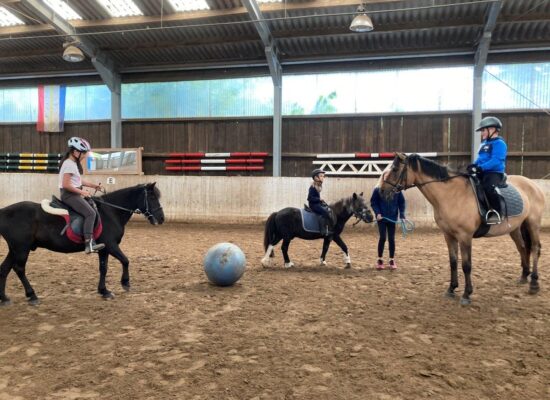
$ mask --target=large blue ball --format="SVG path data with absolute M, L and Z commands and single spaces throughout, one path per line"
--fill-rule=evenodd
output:
M 214 284 L 220 286 L 228 286 L 232 285 L 239 280 L 245 271 L 246 261 L 245 255 L 239 247 L 230 243 L 219 243 L 208 250 L 203 263 L 205 272 L 209 280 Z

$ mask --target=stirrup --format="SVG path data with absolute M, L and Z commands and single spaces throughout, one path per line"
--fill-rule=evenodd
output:
M 501 223 L 502 222 L 500 214 L 495 210 L 493 209 L 489 209 L 491 210 L 488 210 L 485 216 L 485 220 L 487 225 L 496 225 Z
M 96 253 L 100 250 L 102 250 L 105 246 L 105 244 L 101 243 L 96 243 L 92 238 L 90 241 L 86 241 L 85 244 L 85 253 L 87 254 Z

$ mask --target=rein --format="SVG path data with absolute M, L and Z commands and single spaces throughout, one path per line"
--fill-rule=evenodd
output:
M 145 211 L 142 211 L 139 207 L 134 210 L 124 207 L 108 202 L 104 201 L 101 197 L 93 197 L 94 201 L 108 206 L 128 212 L 132 214 L 141 214 L 148 219 L 155 218 L 153 213 L 157 211 L 162 209 L 162 207 L 159 207 L 153 210 L 149 210 L 149 207 L 147 195 L 147 190 L 148 189 L 144 188 L 144 199 Z
M 400 160 L 398 161 L 405 165 L 401 172 L 397 181 L 393 183 L 385 179 L 383 182 L 386 183 L 394 188 L 394 192 L 398 192 L 402 191 L 407 190 L 414 187 L 420 188 L 428 184 L 436 182 L 446 182 L 455 178 L 459 177 L 463 177 L 466 175 L 462 174 L 455 175 L 445 178 L 435 179 L 430 181 L 418 183 L 419 184 L 405 185 L 401 184 L 406 179 L 408 167 L 408 162 Z

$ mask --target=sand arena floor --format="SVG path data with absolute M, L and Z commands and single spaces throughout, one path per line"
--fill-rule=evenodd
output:
M 10 273 L 7 290 L 14 304 L 0 309 L 0 400 L 43 399 L 375 399 L 550 399 L 550 277 L 549 258 L 550 232 L 544 232 L 540 270 L 541 294 L 530 297 L 526 287 L 515 283 L 520 274 L 519 257 L 510 238 L 476 240 L 473 258 L 474 304 L 465 308 L 443 296 L 449 281 L 447 251 L 442 234 L 434 230 L 418 230 L 406 239 L 397 237 L 399 271 L 374 271 L 377 236 L 373 227 L 366 229 L 348 228 L 343 236 L 350 249 L 354 268 L 344 271 L 341 251 L 333 244 L 327 257 L 328 267 L 317 266 L 321 242 L 292 241 L 289 251 L 296 268 L 284 271 L 279 246 L 274 267 L 261 268 L 263 227 L 168 224 L 157 228 L 138 223 L 130 224 L 121 247 L 131 261 L 132 292 L 124 293 L 119 284 L 121 269 L 119 263 L 111 258 L 108 282 L 117 299 L 102 301 L 97 294 L 97 257 L 80 254 L 64 255 L 41 250 L 32 253 L 27 266 L 28 276 L 42 302 L 38 307 L 27 306 L 17 275 Z M 210 245 L 227 240 L 239 245 L 247 256 L 247 272 L 235 287 L 219 288 L 208 283 L 202 270 L 202 258 Z M 0 244 L 0 256 L 5 256 L 7 248 L 3 239 Z M 460 274 L 459 294 L 463 289 L 463 278 Z

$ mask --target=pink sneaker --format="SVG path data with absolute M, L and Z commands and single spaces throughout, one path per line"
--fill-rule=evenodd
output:
M 383 260 L 379 259 L 377 262 L 376 267 L 377 270 L 384 270 L 385 268 L 385 264 L 384 266 Z
M 397 268 L 397 266 L 394 260 L 390 260 L 389 263 L 389 269 L 392 270 L 396 270 Z

